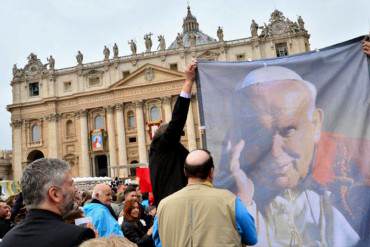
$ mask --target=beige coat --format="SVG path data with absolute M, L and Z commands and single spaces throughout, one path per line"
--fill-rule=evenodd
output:
M 189 185 L 177 192 L 163 199 L 159 205 L 157 214 L 158 220 L 158 228 L 159 234 L 163 247 L 203 247 L 208 246 L 216 247 L 241 246 L 241 238 L 236 228 L 235 215 L 235 195 L 226 190 L 213 188 L 210 183 L 197 184 Z

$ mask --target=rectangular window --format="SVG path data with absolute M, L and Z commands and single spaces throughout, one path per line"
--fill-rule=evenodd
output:
M 68 82 L 64 82 L 64 91 L 66 92 L 71 91 L 72 88 L 71 81 L 66 81 Z
M 276 52 L 276 56 L 278 57 L 287 56 L 288 54 L 288 49 L 286 41 L 285 43 L 281 43 L 275 44 Z
M 236 60 L 239 61 L 244 61 L 245 59 L 245 54 L 239 54 L 237 55 L 236 56 Z
M 177 63 L 173 63 L 171 64 L 170 65 L 170 70 L 177 71 L 178 71 L 178 67 Z
M 129 143 L 136 143 L 136 137 L 129 137 Z
M 126 70 L 128 71 L 122 71 L 122 76 L 123 78 L 127 78 L 130 74 L 130 71 Z
M 100 81 L 100 78 L 97 76 L 93 76 L 95 77 L 90 77 L 89 80 L 89 86 L 95 86 L 99 85 Z
M 37 82 L 33 82 L 35 83 L 30 83 L 29 86 L 29 95 L 32 96 L 39 96 L 39 83 Z

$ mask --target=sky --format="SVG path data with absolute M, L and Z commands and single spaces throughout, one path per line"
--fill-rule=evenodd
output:
M 304 19 L 306 28 L 311 35 L 310 41 L 312 49 L 321 48 L 369 33 L 370 29 L 370 0 L 254 0 L 157 0 L 153 1 L 145 0 L 5 0 L 1 0 L 0 11 L 0 149 L 12 149 L 11 139 L 10 114 L 6 110 L 6 105 L 11 104 L 12 100 L 10 82 L 12 78 L 12 68 L 14 63 L 23 68 L 27 61 L 27 56 L 33 51 L 45 64 L 48 56 L 52 54 L 56 61 L 55 65 L 57 69 L 76 65 L 75 55 L 79 49 L 84 55 L 84 62 L 102 61 L 104 44 L 111 48 L 116 42 L 122 55 L 130 55 L 128 40 L 133 39 L 137 41 L 138 52 L 144 52 L 144 44 L 143 35 L 150 32 L 154 34 L 153 43 L 153 48 L 157 47 L 158 43 L 156 37 L 161 34 L 165 36 L 167 47 L 175 38 L 177 33 L 182 30 L 182 21 L 186 14 L 186 8 L 189 3 L 192 11 L 197 18 L 201 31 L 215 38 L 218 25 L 224 28 L 224 40 L 244 38 L 250 36 L 250 23 L 253 18 L 260 25 L 268 21 L 273 10 L 277 9 L 292 20 L 296 20 L 299 15 Z

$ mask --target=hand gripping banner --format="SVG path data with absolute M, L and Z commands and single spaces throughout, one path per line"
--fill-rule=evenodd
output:
M 215 185 L 232 191 L 240 197 L 254 217 L 258 233 L 259 246 L 331 246 L 335 247 L 370 246 L 370 95 L 369 62 L 361 47 L 361 37 L 320 50 L 293 56 L 248 62 L 216 62 L 198 61 L 198 95 L 200 110 L 201 124 L 206 129 L 202 141 L 213 154 L 217 165 L 215 172 Z

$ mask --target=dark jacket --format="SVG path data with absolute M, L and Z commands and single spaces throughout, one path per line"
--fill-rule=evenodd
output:
M 84 241 L 95 237 L 93 230 L 69 224 L 64 223 L 61 216 L 50 211 L 38 209 L 31 209 L 25 220 L 6 234 L 0 245 L 2 247 L 60 247 L 79 246 Z
M 13 225 L 9 219 L 0 219 L 0 239 L 2 239 L 7 232 L 13 227 Z
M 190 101 L 189 99 L 179 96 L 174 107 L 171 120 L 165 132 L 161 135 L 153 139 L 150 147 L 149 160 L 150 175 L 154 198 L 154 203 L 156 207 L 163 198 L 181 189 L 187 184 L 187 180 L 184 174 L 184 162 L 189 152 L 180 142 L 181 135 L 186 122 Z
M 154 242 L 152 238 L 153 237 L 146 234 L 148 229 L 140 222 L 140 220 L 131 221 L 125 220 L 122 225 L 122 230 L 125 237 L 131 241 L 135 243 L 140 247 L 154 247 Z

